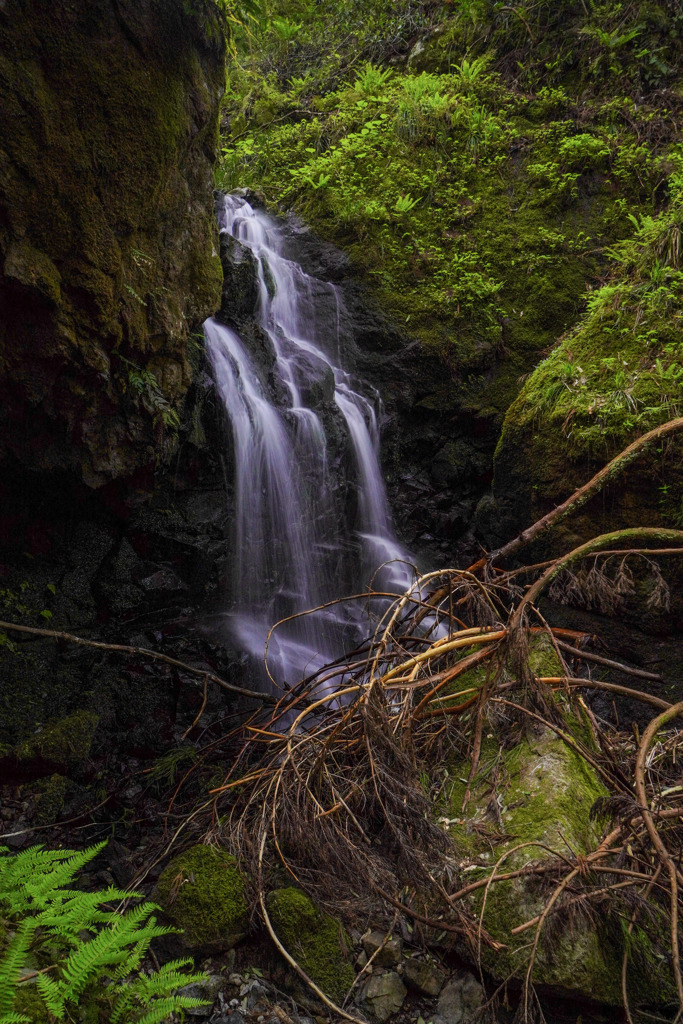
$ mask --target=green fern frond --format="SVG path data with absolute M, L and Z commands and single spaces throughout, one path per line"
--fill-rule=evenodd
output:
M 30 918 L 21 922 L 3 955 L 0 965 L 0 1014 L 10 1012 L 15 997 L 16 987 L 26 955 L 35 931 L 35 924 Z
M 116 917 L 116 911 L 98 909 L 102 904 L 115 901 L 119 902 L 129 899 L 136 894 L 111 887 L 101 892 L 86 893 L 67 890 L 60 892 L 36 918 L 38 924 L 49 932 L 77 942 L 80 934 L 84 930 L 95 931 L 97 925 L 108 923 Z
M 58 891 L 71 882 L 83 866 L 99 854 L 106 844 L 100 843 L 78 852 L 66 850 L 46 851 L 40 846 L 33 847 L 12 856 L 0 855 L 0 902 L 9 905 L 13 914 L 28 910 L 36 911 L 45 909 L 56 897 Z
M 152 939 L 168 933 L 168 927 L 157 925 L 154 916 L 147 921 L 151 912 L 157 908 L 154 903 L 146 902 L 124 914 L 115 916 L 109 924 L 93 938 L 72 951 L 64 964 L 62 972 L 62 982 L 65 999 L 76 1000 L 90 980 L 106 972 L 116 978 L 123 978 L 137 968 Z
M 61 988 L 58 982 L 44 974 L 40 974 L 36 980 L 36 984 L 46 1006 L 51 1014 L 58 1020 L 63 1020 L 65 1015 L 65 1002 Z
M 202 973 L 183 973 L 177 970 L 177 963 L 188 963 L 188 961 L 179 961 L 171 965 L 167 964 L 161 967 L 159 971 L 149 976 L 138 976 L 130 986 L 131 994 L 143 1005 L 147 1005 L 155 998 L 170 995 L 178 989 L 206 980 Z
M 168 962 L 152 975 L 139 975 L 123 987 L 118 983 L 113 982 L 107 987 L 107 991 L 116 995 L 110 1018 L 110 1024 L 121 1024 L 126 1018 L 127 1012 L 137 1004 L 143 1007 L 148 1006 L 152 1000 L 169 996 L 179 988 L 205 980 L 205 975 L 181 973 L 181 968 L 192 965 L 192 959 L 186 958 Z
M 183 973 L 184 968 L 193 966 L 191 959 L 174 960 L 148 976 L 138 973 L 153 939 L 179 930 L 156 923 L 157 904 L 147 901 L 124 911 L 121 905 L 140 895 L 113 888 L 91 893 L 68 887 L 82 867 L 101 852 L 103 843 L 82 851 L 48 851 L 38 846 L 14 855 L 0 847 L 0 906 L 5 916 L 18 921 L 15 934 L 0 956 L 0 1024 L 31 1024 L 26 1017 L 12 1009 L 28 948 L 39 950 L 41 943 L 49 943 L 50 958 L 55 961 L 50 972 L 37 975 L 35 990 L 55 1022 L 71 1020 L 87 988 L 104 990 L 112 1003 L 111 1024 L 161 1024 L 172 1012 L 207 1005 L 203 1000 L 173 994 L 180 988 L 206 979 L 203 974 Z
M 152 1008 L 141 1016 L 135 1019 L 134 1024 L 161 1024 L 167 1019 L 170 1014 L 176 1012 L 180 1009 L 190 1009 L 208 1005 L 206 1000 L 196 999 L 188 997 L 178 996 L 172 996 L 167 998 L 163 998 L 156 1002 Z
M 65 1001 L 78 999 L 90 981 L 100 976 L 106 971 L 111 973 L 128 960 L 129 952 L 121 943 L 117 928 L 110 926 L 102 931 L 91 940 L 73 950 L 64 963 L 62 970 L 62 978 L 59 984 Z

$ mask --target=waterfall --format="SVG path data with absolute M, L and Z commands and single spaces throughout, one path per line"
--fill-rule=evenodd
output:
M 235 504 L 229 624 L 237 645 L 262 661 L 268 631 L 276 621 L 306 611 L 347 593 L 364 591 L 374 573 L 374 589 L 402 593 L 414 579 L 409 556 L 395 539 L 379 458 L 378 396 L 343 369 L 340 339 L 341 296 L 335 285 L 307 275 L 298 263 L 286 257 L 286 239 L 278 222 L 236 195 L 226 195 L 219 210 L 219 229 L 252 252 L 258 275 L 258 324 L 270 350 L 264 367 L 234 330 L 213 318 L 204 323 L 207 351 L 232 432 Z M 292 685 L 354 645 L 370 625 L 358 603 L 348 603 L 293 619 L 275 632 L 268 651 L 268 668 L 275 681 Z M 349 455 L 347 468 L 331 464 L 331 439 L 341 434 Z M 319 395 L 328 391 L 327 404 Z

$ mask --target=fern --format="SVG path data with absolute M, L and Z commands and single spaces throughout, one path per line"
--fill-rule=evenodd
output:
M 157 1002 L 152 1009 L 136 1020 L 136 1024 L 161 1024 L 161 1022 L 166 1021 L 170 1013 L 180 1008 L 188 1009 L 207 1004 L 204 1001 L 187 997 L 168 997 Z
M 20 977 L 25 957 L 31 943 L 35 929 L 35 923 L 28 918 L 20 924 L 5 953 L 0 963 L 0 1014 L 8 1014 L 14 1001 L 17 984 Z
M 163 1015 L 150 1020 L 162 1020 L 170 1012 L 167 1008 L 169 998 L 174 998 L 176 1002 L 175 1009 L 192 1008 L 203 1004 L 202 1000 L 198 1000 L 191 997 L 171 995 L 178 988 L 203 980 L 203 974 L 182 974 L 180 968 L 191 965 L 191 960 L 183 959 L 170 962 L 162 966 L 156 974 L 146 977 L 140 974 L 115 1001 L 109 1024 L 122 1024 L 133 1009 L 139 1006 L 145 1008 L 152 1006 L 152 1012 Z
M 97 924 L 103 924 L 111 920 L 111 911 L 98 910 L 100 903 L 127 900 L 136 894 L 111 887 L 101 892 L 91 893 L 74 892 L 65 894 L 63 900 L 60 893 L 49 906 L 37 915 L 37 920 L 41 928 L 68 941 L 79 942 L 81 932 L 86 931 L 95 932 Z
M 30 848 L 13 856 L 0 856 L 0 903 L 8 903 L 15 914 L 25 911 L 42 910 L 58 898 L 65 898 L 66 894 L 62 890 L 86 864 L 100 853 L 106 844 L 101 843 L 79 852 L 65 850 L 47 851 L 38 846 Z M 7 854 L 6 848 L 1 848 L 0 853 Z
M 73 1019 L 74 1010 L 94 994 L 110 1003 L 112 1024 L 159 1024 L 173 1012 L 205 1005 L 202 1000 L 174 994 L 177 989 L 205 978 L 203 974 L 183 973 L 192 961 L 180 960 L 166 964 L 157 972 L 145 975 L 139 969 L 153 939 L 178 930 L 158 924 L 153 912 L 159 908 L 149 901 L 125 910 L 120 907 L 140 895 L 112 887 L 92 894 L 70 887 L 80 869 L 102 851 L 104 843 L 82 851 L 47 851 L 37 846 L 10 857 L 6 849 L 0 848 L 0 912 L 12 922 L 14 932 L 0 955 L 0 1024 L 22 1024 L 29 1019 L 14 1009 L 28 955 L 39 962 L 49 959 L 35 979 L 35 988 L 52 1018 L 57 1022 Z M 116 901 L 118 910 L 105 906 Z

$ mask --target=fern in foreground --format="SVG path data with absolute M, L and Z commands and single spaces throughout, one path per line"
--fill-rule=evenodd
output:
M 146 901 L 124 910 L 139 894 L 112 888 L 90 894 L 71 887 L 78 872 L 104 848 L 104 843 L 80 851 L 48 851 L 36 846 L 13 856 L 0 847 L 0 1024 L 31 1024 L 31 1019 L 21 1012 L 21 990 L 30 984 L 42 1002 L 47 1018 L 56 1022 L 72 1019 L 72 1012 L 92 1000 L 100 1009 L 100 1020 L 113 1024 L 160 1024 L 173 1013 L 205 1004 L 202 1000 L 174 994 L 179 988 L 204 979 L 204 975 L 182 972 L 192 962 L 187 958 L 167 963 L 156 972 L 144 974 L 140 968 L 152 939 L 177 930 L 157 923 L 153 912 L 159 907 Z

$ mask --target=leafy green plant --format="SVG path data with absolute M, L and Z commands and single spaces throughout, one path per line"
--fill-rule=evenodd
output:
M 561 163 L 566 170 L 582 172 L 586 170 L 603 166 L 608 161 L 610 154 L 609 146 L 601 139 L 588 134 L 583 133 L 565 139 L 559 144 L 558 153 Z
M 492 54 L 485 54 L 470 60 L 464 57 L 460 65 L 454 65 L 452 69 L 452 73 L 455 80 L 461 91 L 468 92 L 473 89 L 474 85 L 483 78 L 492 59 Z
M 420 199 L 413 199 L 409 192 L 404 196 L 399 197 L 396 201 L 395 206 L 395 210 L 400 214 L 408 214 L 418 203 Z
M 180 425 L 180 420 L 177 412 L 172 407 L 161 389 L 157 378 L 154 372 L 124 360 L 130 367 L 127 377 L 128 386 L 135 397 L 147 412 L 151 414 L 167 428 L 177 430 Z
M 366 63 L 366 65 L 357 77 L 354 83 L 354 88 L 365 97 L 377 99 L 392 77 L 392 73 L 391 69 L 384 69 L 377 67 L 370 63 Z
M 271 20 L 272 28 L 283 42 L 288 43 L 294 40 L 300 33 L 302 26 L 301 22 L 292 22 L 282 17 L 276 17 Z
M 143 973 L 141 968 L 152 939 L 178 930 L 157 924 L 154 912 L 158 907 L 147 900 L 129 909 L 121 909 L 140 895 L 111 887 L 99 892 L 86 892 L 72 887 L 78 872 L 102 851 L 104 842 L 80 852 L 66 850 L 48 851 L 38 846 L 10 856 L 6 848 L 0 848 L 0 915 L 7 924 L 3 949 L 0 943 L 0 1024 L 31 1024 L 31 1020 L 23 1011 L 22 991 L 31 986 L 52 1021 L 72 1020 L 75 1009 L 90 1004 L 99 1011 L 99 1019 L 110 1024 L 160 1024 L 172 1013 L 206 1004 L 202 1000 L 175 994 L 177 989 L 205 978 L 203 974 L 183 973 L 192 962 L 186 959 L 169 962 L 155 972 Z

